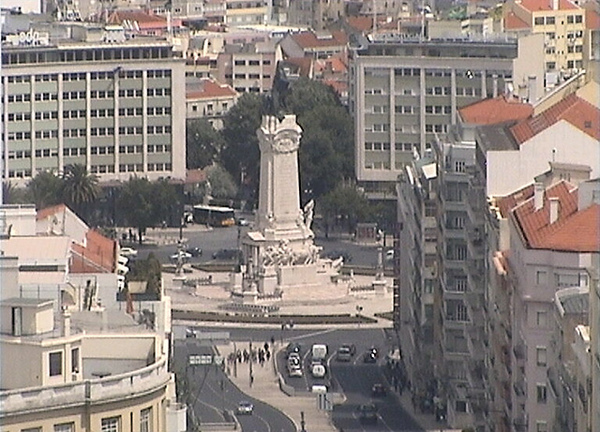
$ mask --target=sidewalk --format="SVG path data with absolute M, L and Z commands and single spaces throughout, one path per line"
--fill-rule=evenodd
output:
M 250 385 L 250 363 L 237 363 L 236 367 L 228 365 L 228 374 L 233 383 L 242 391 L 254 398 L 262 401 L 280 410 L 293 420 L 298 430 L 300 430 L 301 412 L 304 412 L 305 426 L 306 430 L 313 432 L 333 432 L 337 430 L 330 421 L 328 413 L 317 408 L 316 396 L 307 392 L 307 396 L 299 396 L 291 397 L 280 391 L 278 377 L 274 365 L 272 356 L 270 361 L 266 362 L 261 366 L 258 362 L 251 365 L 254 378 L 252 385 Z M 218 351 L 225 360 L 236 349 L 241 350 L 250 348 L 248 343 L 230 343 L 217 346 Z M 277 352 L 282 346 L 276 342 L 273 351 Z M 256 342 L 255 348 L 260 347 L 263 342 Z
M 156 228 L 151 227 L 147 229 L 144 239 L 143 245 L 155 245 L 159 246 L 172 245 L 177 245 L 179 241 L 180 229 L 179 227 Z M 137 229 L 126 227 L 116 227 L 117 239 L 124 244 L 128 244 L 137 245 L 138 243 L 135 239 L 137 235 Z M 196 232 L 205 232 L 210 231 L 214 228 L 205 225 L 189 224 L 182 229 L 182 238 L 185 243 L 188 239 L 185 233 Z M 134 236 L 133 240 L 129 239 L 130 232 Z M 123 240 L 123 234 L 127 235 L 127 240 Z

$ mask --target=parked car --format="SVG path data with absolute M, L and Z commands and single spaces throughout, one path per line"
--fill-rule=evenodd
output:
M 373 397 L 385 397 L 387 394 L 387 389 L 384 385 L 380 383 L 377 383 L 372 386 L 372 390 L 371 392 Z
M 120 254 L 121 255 L 127 257 L 134 257 L 138 255 L 138 251 L 137 250 L 130 247 L 122 247 L 119 252 Z
M 292 367 L 288 366 L 288 373 L 289 377 L 302 377 L 303 375 L 302 369 L 300 366 L 296 367 Z
M 362 423 L 369 423 L 373 424 L 377 423 L 378 419 L 377 412 L 377 408 L 374 404 L 371 403 L 367 404 L 359 405 L 358 410 L 357 408 L 359 420 Z
M 190 254 L 193 257 L 200 257 L 202 254 L 202 249 L 198 247 L 190 247 L 186 249 L 185 252 Z
M 385 258 L 386 261 L 393 261 L 394 259 L 394 250 L 392 249 L 386 251 Z
M 234 249 L 222 249 L 212 254 L 214 255 L 211 257 L 216 260 L 229 261 L 236 261 L 240 259 L 241 257 L 242 252 L 240 250 Z
M 237 414 L 242 415 L 251 415 L 253 412 L 253 405 L 251 402 L 247 401 L 240 401 L 237 408 Z

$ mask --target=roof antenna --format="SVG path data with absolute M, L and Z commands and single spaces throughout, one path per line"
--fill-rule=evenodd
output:
M 555 148 L 553 148 L 552 151 L 552 161 L 554 164 L 556 157 L 557 149 Z

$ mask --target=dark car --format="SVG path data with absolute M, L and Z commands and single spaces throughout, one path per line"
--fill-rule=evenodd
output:
M 373 397 L 383 397 L 387 396 L 387 389 L 384 385 L 380 383 L 377 383 L 372 386 L 372 390 L 371 392 Z
M 240 250 L 234 249 L 221 249 L 214 253 L 213 254 L 212 258 L 216 260 L 227 261 L 236 261 L 240 259 L 241 257 L 242 252 Z
M 364 354 L 363 361 L 365 363 L 376 363 L 378 359 L 378 350 L 375 348 L 371 348 Z
M 189 253 L 192 257 L 199 257 L 202 255 L 202 251 L 200 248 L 196 247 L 190 247 L 185 250 L 185 252 Z
M 370 423 L 375 424 L 378 420 L 377 412 L 377 408 L 374 404 L 370 403 L 371 404 L 364 404 L 359 406 L 357 410 L 358 412 L 359 421 L 362 423 Z
M 344 362 L 350 362 L 356 351 L 355 345 L 351 344 L 343 344 L 338 348 L 336 356 L 337 361 Z

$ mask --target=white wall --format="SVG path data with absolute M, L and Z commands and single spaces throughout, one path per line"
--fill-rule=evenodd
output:
M 557 149 L 554 155 L 555 162 L 589 165 L 592 169 L 591 178 L 597 178 L 600 174 L 600 143 L 595 139 L 569 123 L 562 120 L 523 143 L 518 150 L 510 151 L 488 151 L 487 176 L 487 196 L 502 196 L 507 195 L 534 181 L 535 176 L 539 175 L 549 170 L 549 164 L 553 159 L 553 149 Z

